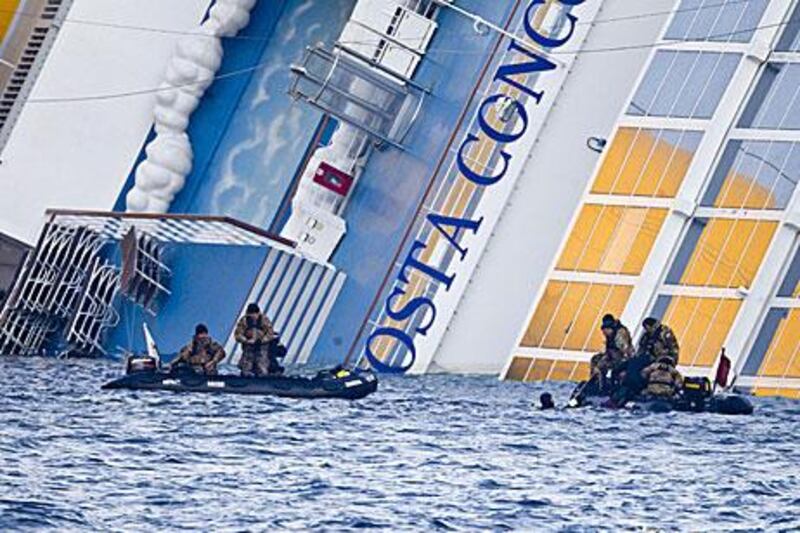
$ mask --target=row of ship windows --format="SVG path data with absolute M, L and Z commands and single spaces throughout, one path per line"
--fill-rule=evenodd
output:
M 590 353 L 602 350 L 603 340 L 597 325 L 605 312 L 621 314 L 632 291 L 631 286 L 553 280 L 549 282 L 521 342 L 523 348 L 542 348 Z M 730 298 L 718 298 L 676 295 L 659 295 L 651 314 L 671 326 L 680 341 L 681 365 L 698 367 L 712 367 L 716 361 L 741 307 L 742 300 Z M 773 307 L 768 313 L 749 355 L 743 371 L 744 375 L 789 378 L 800 378 L 800 309 Z M 798 279 L 793 279 L 794 294 L 798 296 Z
M 664 36 L 666 40 L 745 43 L 751 41 L 757 28 L 762 27 L 761 20 L 768 4 L 769 0 L 682 0 Z M 800 51 L 800 4 L 791 17 L 783 24 L 785 28 L 775 50 L 783 52 Z

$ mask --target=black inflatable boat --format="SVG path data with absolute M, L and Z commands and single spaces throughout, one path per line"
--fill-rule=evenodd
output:
M 675 411 L 700 413 L 704 412 L 731 415 L 749 415 L 753 413 L 753 405 L 747 397 L 738 394 L 722 393 L 714 394 L 710 380 L 704 377 L 690 377 L 685 379 L 682 389 L 673 398 L 667 399 L 637 395 L 622 402 L 607 391 L 598 390 L 595 382 L 585 382 L 577 386 L 567 406 L 573 408 L 578 407 L 591 406 L 615 409 L 624 408 L 639 410 L 647 410 L 653 412 L 666 412 Z
M 148 364 L 140 359 L 126 364 L 126 375 L 102 386 L 106 390 L 122 389 L 137 390 L 160 390 L 178 392 L 244 394 L 249 395 L 267 395 L 291 398 L 312 399 L 337 398 L 353 400 L 363 398 L 377 390 L 378 380 L 371 371 L 352 371 L 340 368 L 318 372 L 312 377 L 281 375 L 258 377 L 243 377 L 232 375 L 223 375 L 209 376 L 195 373 L 189 369 L 180 369 L 173 372 L 164 372 L 158 369 L 156 364 Z

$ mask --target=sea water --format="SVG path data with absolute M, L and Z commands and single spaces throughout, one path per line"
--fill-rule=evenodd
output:
M 378 393 L 362 401 L 307 401 L 245 396 L 101 391 L 100 386 L 120 373 L 117 363 L 4 357 L 0 359 L 0 529 L 115 530 L 238 530 L 386 528 L 396 530 L 597 530 L 651 528 L 670 530 L 800 530 L 800 403 L 783 399 L 757 399 L 753 417 L 597 410 L 538 411 L 533 407 L 538 394 L 548 389 L 562 405 L 569 395 L 569 385 L 503 383 L 489 377 L 436 376 L 383 378 Z

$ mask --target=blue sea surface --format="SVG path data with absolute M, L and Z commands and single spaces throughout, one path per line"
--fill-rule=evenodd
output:
M 258 397 L 100 391 L 101 384 L 117 375 L 119 366 L 110 362 L 9 358 L 0 359 L 0 532 L 23 529 L 159 531 L 188 529 L 227 530 L 325 529 L 334 531 L 365 528 L 401 530 L 613 530 L 651 527 L 666 530 L 751 530 L 792 531 L 800 530 L 800 447 L 797 439 L 800 403 L 782 399 L 756 399 L 756 415 L 744 417 L 593 410 L 536 411 L 532 403 L 547 388 L 563 404 L 570 385 L 503 383 L 488 377 L 429 376 L 384 378 L 378 393 L 362 401 L 305 401 Z

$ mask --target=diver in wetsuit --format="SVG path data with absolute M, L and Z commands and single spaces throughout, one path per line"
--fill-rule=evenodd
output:
M 179 367 L 183 366 L 190 367 L 194 372 L 209 375 L 217 375 L 217 366 L 226 356 L 224 348 L 210 337 L 207 327 L 203 324 L 198 324 L 195 329 L 195 334 L 190 343 L 189 343 L 180 350 L 177 358 L 169 364 L 167 368 L 170 372 Z

